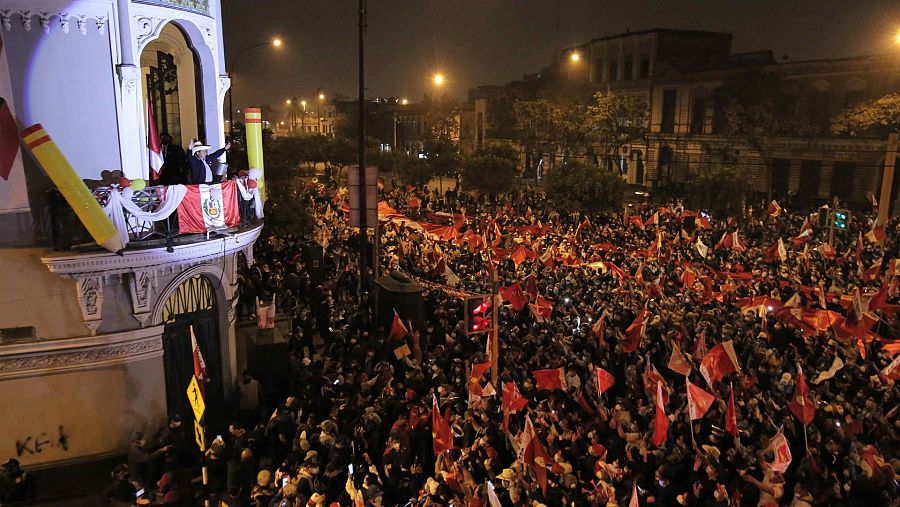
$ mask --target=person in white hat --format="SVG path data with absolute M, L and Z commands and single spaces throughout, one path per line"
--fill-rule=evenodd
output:
M 209 154 L 210 146 L 204 144 L 198 141 L 193 141 L 190 146 L 190 154 L 188 161 L 190 169 L 191 183 L 195 184 L 210 183 L 222 177 L 227 166 L 218 162 L 218 158 L 226 151 L 230 149 L 231 144 L 227 142 L 224 147 Z M 214 173 L 212 166 L 217 167 Z

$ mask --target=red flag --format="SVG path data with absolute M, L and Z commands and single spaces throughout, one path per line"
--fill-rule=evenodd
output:
M 865 238 L 870 242 L 874 243 L 878 243 L 883 242 L 886 238 L 886 230 L 884 226 L 879 226 L 881 227 L 876 227 L 866 233 Z
M 712 225 L 708 219 L 702 216 L 698 216 L 700 227 L 704 229 L 712 229 Z
M 686 376 L 691 372 L 692 366 L 680 350 L 677 344 L 673 343 L 673 349 L 667 367 L 671 370 Z
M 707 351 L 706 338 L 706 331 L 704 328 L 700 333 L 695 340 L 694 344 L 693 355 L 694 360 L 702 359 L 706 355 Z
M 580 242 L 581 240 L 581 235 L 582 231 L 585 227 L 590 225 L 590 221 L 586 216 L 585 218 L 579 225 L 576 230 L 575 237 L 576 241 Z
M 162 155 L 161 144 L 159 138 L 151 104 L 148 97 L 147 103 L 148 137 L 149 162 L 150 172 L 150 178 L 151 182 L 155 182 L 159 180 L 160 170 L 165 162 Z
M 656 386 L 660 384 L 664 387 L 663 392 L 663 400 L 664 406 L 667 406 L 669 402 L 669 392 L 668 385 L 655 367 L 651 363 L 648 356 L 646 363 L 646 368 L 642 375 L 642 381 L 648 397 L 654 396 L 656 390 Z
M 730 433 L 733 437 L 737 438 L 738 434 L 737 420 L 735 407 L 733 386 L 732 384 L 730 391 L 725 419 L 725 428 L 726 432 Z
M 530 416 L 526 416 L 526 426 L 523 432 L 523 440 L 522 444 L 523 452 L 523 461 L 532 467 L 544 494 L 546 496 L 547 478 L 547 466 L 550 462 L 550 458 L 546 451 L 539 441 L 538 437 L 534 429 Z
M 863 273 L 861 277 L 863 281 L 870 281 L 875 280 L 880 277 L 883 260 L 883 257 L 877 260 L 867 269 Z
M 477 395 L 481 395 L 482 389 L 480 385 L 480 380 L 484 373 L 491 367 L 491 363 L 489 361 L 482 363 L 473 363 L 471 369 L 471 375 L 469 381 L 469 390 Z
M 861 264 L 861 260 L 863 249 L 863 242 L 861 230 L 858 234 L 858 237 L 856 247 L 856 259 L 858 264 Z
M 537 388 L 540 390 L 554 390 L 556 389 L 565 390 L 566 386 L 564 370 L 563 368 L 556 368 L 554 369 L 549 369 L 535 370 L 531 372 L 537 382 Z
M 503 429 L 508 432 L 509 428 L 509 418 L 510 414 L 515 413 L 527 406 L 527 401 L 519 392 L 514 382 L 506 382 L 502 385 L 501 406 L 503 413 Z
M 14 161 L 18 153 L 19 147 L 19 130 L 8 103 L 2 98 L 0 98 L 0 178 L 7 181 L 11 173 Z M 0 48 L 2 48 L 2 41 L 0 41 Z
M 553 304 L 538 295 L 533 303 L 529 306 L 535 318 L 538 322 L 542 322 L 546 319 L 549 318 L 553 310 Z
M 623 352 L 635 352 L 638 348 L 645 331 L 645 319 L 646 307 L 641 310 L 632 323 L 625 331 L 625 340 L 621 341 L 620 344 Z
M 681 278 L 682 284 L 684 288 L 688 289 L 692 288 L 695 282 L 697 277 L 695 272 L 689 268 L 685 268 L 682 274 Z
M 774 461 L 769 465 L 772 470 L 782 473 L 784 473 L 790 465 L 792 461 L 792 457 L 789 444 L 783 433 L 779 430 L 775 437 L 774 436 L 770 442 L 770 448 L 773 452 L 774 456 Z
M 205 385 L 208 381 L 208 375 L 206 365 L 199 347 L 192 325 L 191 324 L 190 330 L 193 360 L 193 367 L 194 375 L 197 379 L 202 394 L 205 392 Z
M 453 435 L 448 420 L 441 416 L 438 401 L 436 395 L 433 397 L 432 420 L 432 426 L 433 448 L 435 454 L 438 455 L 445 451 L 453 449 Z M 449 408 L 447 414 L 449 417 Z
M 598 320 L 592 325 L 591 329 L 595 336 L 599 339 L 600 345 L 602 347 L 603 342 L 605 335 L 607 313 L 605 309 L 604 311 Z
M 664 409 L 662 383 L 657 383 L 656 408 L 653 441 L 656 446 L 660 446 L 667 440 L 668 422 Z
M 657 211 L 652 214 L 643 224 L 645 227 L 649 225 L 658 225 L 659 223 L 659 212 Z
M 765 259 L 766 262 L 772 262 L 776 260 L 785 261 L 787 256 L 786 250 L 783 242 L 781 238 L 779 238 L 778 241 L 768 248 L 766 252 Z
M 533 274 L 528 276 L 525 280 L 526 284 L 524 292 L 533 300 L 537 298 L 538 295 L 536 283 L 536 278 Z
M 389 339 L 397 340 L 401 340 L 408 335 L 408 331 L 396 311 L 394 309 L 394 316 L 392 324 L 389 335 Z
M 501 287 L 499 290 L 500 295 L 504 301 L 509 302 L 515 311 L 521 311 L 527 302 L 525 295 L 519 282 L 516 282 L 508 287 Z
M 713 346 L 703 358 L 699 368 L 701 373 L 707 381 L 711 389 L 716 382 L 729 373 L 741 371 L 731 340 Z
M 811 423 L 815 414 L 815 406 L 808 394 L 808 386 L 799 363 L 797 366 L 798 370 L 795 389 L 792 399 L 789 405 L 791 411 L 805 426 Z
M 595 367 L 597 379 L 598 391 L 598 396 L 602 396 L 603 392 L 607 391 L 615 384 L 615 380 L 612 374 L 600 367 Z
M 707 392 L 701 388 L 693 384 L 686 378 L 688 407 L 691 420 L 701 419 L 708 411 L 715 400 L 715 396 Z
M 770 203 L 768 207 L 767 212 L 769 216 L 776 217 L 780 216 L 782 209 L 774 199 Z

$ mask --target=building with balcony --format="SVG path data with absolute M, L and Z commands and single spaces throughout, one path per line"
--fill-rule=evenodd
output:
M 234 330 L 238 263 L 251 261 L 262 223 L 243 200 L 240 219 L 230 227 L 201 234 L 179 234 L 177 215 L 151 222 L 126 212 L 127 247 L 117 255 L 100 248 L 89 238 L 27 147 L 21 143 L 8 173 L 0 178 L 0 263 L 4 289 L 0 298 L 0 404 L 7 414 L 0 421 L 0 456 L 17 458 L 25 467 L 48 467 L 121 454 L 134 431 L 154 432 L 167 416 L 180 414 L 188 426 L 192 418 L 186 391 L 193 372 L 191 333 L 192 328 L 208 369 L 206 426 L 211 432 L 222 429 L 221 403 L 241 368 Z M 19 131 L 39 122 L 101 203 L 106 204 L 118 171 L 126 178 L 147 180 L 150 165 L 147 145 L 148 101 L 159 133 L 168 132 L 183 146 L 196 137 L 216 148 L 224 144 L 223 98 L 230 84 L 224 64 L 219 0 L 1 0 L 0 5 L 0 96 L 8 107 Z M 147 187 L 126 194 L 134 208 L 153 213 L 165 194 L 161 188 Z

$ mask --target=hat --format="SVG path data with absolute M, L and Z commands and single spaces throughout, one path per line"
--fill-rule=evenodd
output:
M 370 484 L 366 490 L 366 497 L 370 499 L 372 498 L 381 497 L 383 493 L 380 488 L 377 484 Z
M 515 475 L 512 469 L 508 468 L 504 468 L 498 478 L 509 481 L 513 481 L 515 479 Z
M 781 378 L 782 383 L 783 382 L 790 382 L 792 377 L 790 373 L 788 372 L 784 372 Z
M 193 145 L 190 149 L 192 155 L 196 154 L 198 151 L 207 150 L 207 151 L 212 148 L 211 147 L 207 145 L 200 143 L 196 143 L 198 144 Z

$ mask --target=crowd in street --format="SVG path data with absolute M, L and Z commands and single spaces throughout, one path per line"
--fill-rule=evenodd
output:
M 241 272 L 241 312 L 253 316 L 257 300 L 273 296 L 292 318 L 288 396 L 267 402 L 255 397 L 204 455 L 212 498 L 226 506 L 397 506 L 812 505 L 892 505 L 899 501 L 896 473 L 900 469 L 898 401 L 900 309 L 895 303 L 899 236 L 892 220 L 885 229 L 875 228 L 872 215 L 855 214 L 831 241 L 815 210 L 785 210 L 772 201 L 732 217 L 710 216 L 676 202 L 626 207 L 626 212 L 560 213 L 551 208 L 539 192 L 528 189 L 498 200 L 401 187 L 382 193 L 381 272 L 400 272 L 426 286 L 423 314 L 370 324 L 359 303 L 358 236 L 349 228 L 343 190 L 310 183 L 296 197 L 309 201 L 316 226 L 312 238 L 299 238 L 267 227 L 255 249 L 254 266 Z M 492 377 L 487 333 L 466 333 L 464 302 L 466 294 L 491 294 L 494 275 L 499 287 L 497 378 Z M 303 263 L 302 244 L 313 238 L 325 249 L 322 279 Z

